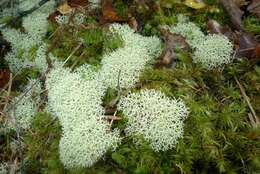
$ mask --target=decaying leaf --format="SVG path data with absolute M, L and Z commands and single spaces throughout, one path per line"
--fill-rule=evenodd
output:
M 173 34 L 166 30 L 165 28 L 161 27 L 160 26 L 161 37 L 164 43 L 165 43 L 165 47 L 162 53 L 159 58 L 158 62 L 157 62 L 156 66 L 162 67 L 165 66 L 171 68 L 175 67 L 174 66 L 174 61 L 177 58 L 176 49 L 187 52 L 189 47 L 189 46 L 185 40 L 186 39 L 182 36 L 178 34 Z
M 120 16 L 119 17 L 113 5 L 113 0 L 103 0 L 102 3 L 102 14 L 103 20 L 110 22 L 117 22 L 124 21 Z
M 243 33 L 238 33 L 237 36 L 238 40 L 237 41 L 238 47 L 236 56 L 239 57 L 246 57 L 250 59 L 253 59 L 260 58 L 260 45 L 255 38 L 253 34 L 242 32 Z
M 200 9 L 206 7 L 206 4 L 202 1 L 204 0 L 185 0 L 184 3 L 185 5 L 194 9 Z
M 0 69 L 0 88 L 6 87 L 4 86 L 9 82 L 10 76 L 10 71 L 7 69 Z
M 237 30 L 241 30 L 243 29 L 242 22 L 241 18 L 242 18 L 243 13 L 238 6 L 234 1 L 235 0 L 219 0 L 219 1 L 228 14 L 233 25 Z
M 83 7 L 87 6 L 88 2 L 87 0 L 68 0 L 68 4 L 69 6 L 74 8 Z
M 247 7 L 247 10 L 251 13 L 255 14 L 259 16 L 260 14 L 260 0 L 252 0 L 251 4 Z
M 58 6 L 57 11 L 64 15 L 67 14 L 71 13 L 73 10 L 71 6 L 69 6 L 67 1 L 64 1 Z

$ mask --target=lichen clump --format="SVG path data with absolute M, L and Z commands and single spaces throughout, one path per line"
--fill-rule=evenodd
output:
M 161 50 L 161 43 L 158 37 L 145 37 L 135 33 L 129 26 L 117 24 L 110 25 L 110 29 L 113 33 L 118 34 L 121 36 L 124 43 L 123 47 L 105 55 L 104 56 L 101 62 L 101 68 L 98 78 L 102 80 L 107 87 L 115 88 L 119 85 L 122 88 L 129 88 L 134 86 L 138 82 L 140 74 L 146 65 L 153 60 L 154 60 Z
M 137 93 L 131 93 L 125 97 L 122 98 L 118 106 L 120 111 L 122 110 L 128 121 L 126 131 L 127 135 L 143 136 L 144 139 L 150 144 L 151 148 L 155 151 L 165 151 L 170 149 L 174 147 L 178 141 L 183 135 L 183 124 L 184 119 L 188 116 L 188 110 L 182 100 L 178 99 L 171 99 L 161 92 L 156 90 L 151 90 L 145 89 Z
M 110 131 L 109 123 L 106 120 L 104 114 L 104 110 L 102 106 L 102 96 L 104 95 L 105 89 L 99 81 L 83 79 L 80 73 L 72 73 L 67 69 L 61 67 L 57 67 L 48 74 L 46 83 L 48 91 L 48 101 L 49 99 L 48 107 L 53 115 L 55 115 L 59 118 L 63 131 L 63 135 L 60 141 L 59 149 L 60 153 L 60 158 L 66 168 L 71 168 L 79 166 L 82 167 L 88 167 L 92 165 L 103 156 L 108 149 L 117 147 L 117 145 L 120 141 L 119 133 L 117 130 L 113 131 Z
M 233 47 L 231 42 L 224 36 L 214 34 L 216 35 L 208 35 L 205 39 L 205 40 L 199 43 L 194 53 L 193 60 L 196 63 L 201 63 L 205 68 L 210 69 L 221 66 L 221 65 L 229 63 L 232 61 L 232 57 Z

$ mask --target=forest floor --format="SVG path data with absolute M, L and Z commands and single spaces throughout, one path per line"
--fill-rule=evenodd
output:
M 107 89 L 102 105 L 105 109 L 112 129 L 118 128 L 123 138 L 116 150 L 108 150 L 106 154 L 91 167 L 66 169 L 60 159 L 59 145 L 63 132 L 60 120 L 45 109 L 48 96 L 46 88 L 41 92 L 40 99 L 41 103 L 32 119 L 29 128 L 22 130 L 15 128 L 6 128 L 5 124 L 11 119 L 7 111 L 8 105 L 14 97 L 19 95 L 30 79 L 39 78 L 44 87 L 46 78 L 53 65 L 47 58 L 48 67 L 45 72 L 41 72 L 35 68 L 25 68 L 13 73 L 5 57 L 14 46 L 0 34 L 0 58 L 1 62 L 0 77 L 1 97 L 0 110 L 0 173 L 47 174 L 69 173 L 74 174 L 135 174 L 205 173 L 254 174 L 260 173 L 260 131 L 259 127 L 260 97 L 260 1 L 233 0 L 159 0 L 155 1 L 145 0 L 103 0 L 99 6 L 90 8 L 90 3 L 84 0 L 69 0 L 58 4 L 48 17 L 48 29 L 42 40 L 47 46 L 47 54 L 51 54 L 73 71 L 75 69 L 86 63 L 99 68 L 103 57 L 107 52 L 122 47 L 122 38 L 110 35 L 109 26 L 113 23 L 128 24 L 135 32 L 143 36 L 157 36 L 161 40 L 162 50 L 153 63 L 146 67 L 140 75 L 139 80 L 129 91 L 138 91 L 145 89 L 155 89 L 160 91 L 170 98 L 180 97 L 189 109 L 189 115 L 184 122 L 184 135 L 178 141 L 175 147 L 170 150 L 159 152 L 153 151 L 147 143 L 143 142 L 137 146 L 133 141 L 133 137 L 126 136 L 124 131 L 127 120 L 122 112 L 116 112 L 116 106 L 119 95 L 118 89 Z M 175 26 L 182 19 L 195 23 L 204 34 L 217 34 L 226 36 L 233 45 L 232 62 L 208 69 L 193 61 L 193 50 L 184 37 L 172 33 L 163 26 Z M 24 15 L 17 18 L 0 18 L 1 30 L 8 28 L 13 28 L 22 32 L 25 31 L 21 24 Z M 83 14 L 83 22 L 78 25 L 60 24 L 56 20 L 59 15 L 66 16 L 70 21 L 76 14 Z M 38 48 L 32 47 L 28 55 L 35 55 Z

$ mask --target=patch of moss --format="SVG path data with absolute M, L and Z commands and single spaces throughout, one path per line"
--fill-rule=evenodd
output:
M 260 33 L 260 22 L 259 18 L 253 16 L 249 16 L 243 19 L 243 25 L 245 29 L 246 32 L 259 33 Z
M 58 120 L 52 117 L 46 113 L 38 113 L 33 120 L 31 128 L 24 133 L 23 138 L 25 146 L 25 153 L 24 151 L 25 159 L 25 163 L 24 172 L 30 174 L 28 173 L 50 174 L 48 173 L 57 174 L 64 173 L 64 169 L 59 159 L 58 146 L 59 148 L 59 142 L 61 135 L 61 127 L 59 124 Z

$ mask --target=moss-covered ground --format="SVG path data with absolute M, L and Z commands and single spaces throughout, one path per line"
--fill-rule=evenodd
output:
M 12 131 L 6 132 L 0 131 L 0 161 L 20 161 L 22 165 L 21 172 L 28 174 L 59 174 L 63 173 L 78 174 L 148 174 L 193 173 L 202 174 L 206 173 L 251 174 L 260 172 L 260 129 L 251 122 L 248 115 L 251 111 L 245 98 L 242 94 L 239 85 L 243 86 L 251 105 L 257 114 L 260 115 L 260 64 L 243 57 L 235 60 L 229 64 L 217 69 L 207 70 L 192 62 L 191 54 L 186 52 L 178 52 L 175 68 L 158 67 L 151 65 L 144 70 L 139 82 L 133 90 L 139 90 L 143 88 L 159 89 L 170 97 L 181 97 L 189 108 L 190 115 L 185 122 L 184 137 L 178 143 L 174 149 L 165 152 L 157 153 L 153 152 L 146 143 L 136 146 L 133 142 L 131 137 L 124 138 L 121 144 L 117 150 L 108 152 L 100 161 L 90 168 L 65 169 L 59 159 L 59 140 L 62 133 L 59 120 L 44 112 L 37 113 L 30 129 L 23 132 L 21 138 L 22 152 L 13 152 L 11 146 L 12 139 L 17 139 L 16 133 Z M 59 26 L 51 21 L 46 41 L 50 46 L 49 51 L 61 60 L 65 60 L 77 46 L 76 38 L 83 38 L 84 46 L 79 48 L 67 63 L 67 66 L 74 68 L 84 63 L 88 63 L 98 67 L 103 55 L 110 50 L 114 50 L 123 45 L 120 37 L 110 35 L 106 25 L 101 25 L 94 14 L 89 14 L 84 24 L 88 26 L 94 26 L 94 29 L 81 29 L 65 27 L 61 31 L 51 36 Z M 229 19 L 220 5 L 214 0 L 204 1 L 209 5 L 205 8 L 196 10 L 184 5 L 177 0 L 166 0 L 156 1 L 158 10 L 152 10 L 149 4 L 145 6 L 146 0 L 143 4 L 136 1 L 115 0 L 115 7 L 120 16 L 127 16 L 125 11 L 130 11 L 139 17 L 141 28 L 140 33 L 147 36 L 160 34 L 158 26 L 164 24 L 171 25 L 177 23 L 177 14 L 181 13 L 191 18 L 189 19 L 198 25 L 206 32 L 206 22 L 209 18 L 214 19 L 224 25 L 230 23 Z M 256 33 L 260 31 L 259 20 L 254 16 L 249 15 L 242 20 L 246 31 Z M 28 78 L 40 75 L 31 69 L 27 69 L 15 79 L 14 84 L 25 84 Z M 117 96 L 117 92 L 109 89 L 104 99 L 105 106 Z M 113 126 L 121 129 L 124 135 L 125 119 L 115 121 Z

